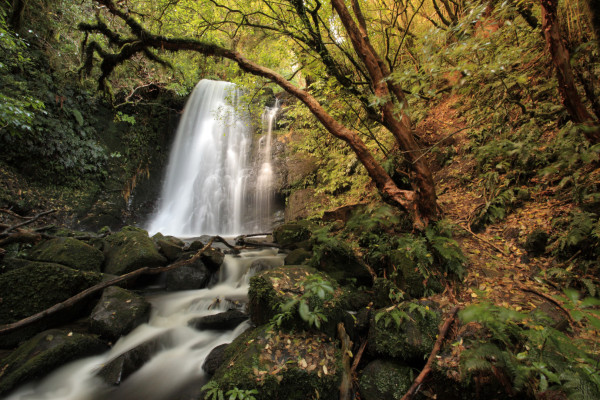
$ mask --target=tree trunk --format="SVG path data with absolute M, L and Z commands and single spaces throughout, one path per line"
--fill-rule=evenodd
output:
M 590 20 L 599 48 L 600 46 L 600 2 L 597 0 L 586 0 Z
M 574 122 L 588 125 L 589 127 L 584 130 L 584 134 L 590 143 L 594 144 L 600 142 L 600 130 L 596 122 L 585 106 L 576 88 L 573 71 L 570 64 L 570 55 L 568 50 L 561 37 L 557 16 L 558 0 L 541 0 L 542 18 L 542 28 L 546 41 L 557 75 L 559 93 L 563 104 Z

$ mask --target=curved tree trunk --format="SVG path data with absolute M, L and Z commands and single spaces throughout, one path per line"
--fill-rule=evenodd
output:
M 542 28 L 551 57 L 556 71 L 558 83 L 558 88 L 562 102 L 574 122 L 586 124 L 590 127 L 584 130 L 584 134 L 590 143 L 594 144 L 600 142 L 600 128 L 585 106 L 577 90 L 575 83 L 574 74 L 570 64 L 570 55 L 568 50 L 562 39 L 560 32 L 557 15 L 558 0 L 541 0 L 542 18 Z

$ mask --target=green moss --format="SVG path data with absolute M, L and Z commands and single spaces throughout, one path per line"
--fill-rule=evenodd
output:
M 237 338 L 225 351 L 224 362 L 212 378 L 224 392 L 235 387 L 245 390 L 258 389 L 257 399 L 274 400 L 302 400 L 315 398 L 330 399 L 337 398 L 339 391 L 338 387 L 341 377 L 341 353 L 334 344 L 321 334 L 312 334 L 303 332 L 290 335 L 279 332 L 269 332 L 265 326 L 246 332 Z
M 382 318 L 375 322 L 377 314 L 388 312 L 384 309 L 376 310 L 371 321 L 369 333 L 369 351 L 374 354 L 400 359 L 409 362 L 422 363 L 425 358 L 431 351 L 435 342 L 438 331 L 438 326 L 441 320 L 439 311 L 432 311 L 422 314 L 417 311 L 408 312 L 410 303 L 406 303 L 402 306 L 402 310 L 408 314 L 409 318 L 404 318 L 399 325 L 394 322 L 385 323 L 390 319 Z M 419 303 L 420 307 L 430 307 L 431 305 Z
M 104 256 L 102 252 L 91 246 L 74 238 L 66 237 L 61 237 L 48 240 L 37 245 L 29 252 L 28 256 L 31 260 L 61 264 L 79 270 L 100 272 L 101 266 L 104 260 Z
M 412 383 L 411 375 L 411 368 L 396 363 L 388 360 L 375 360 L 367 365 L 360 376 L 359 384 L 361 399 L 366 400 L 379 400 L 383 399 L 400 400 L 410 387 Z
M 17 386 L 31 380 L 40 378 L 62 365 L 75 359 L 85 357 L 105 351 L 107 347 L 94 336 L 58 330 L 50 330 L 39 334 L 25 343 L 7 357 L 0 362 L 0 395 L 6 394 Z
M 11 323 L 41 311 L 67 299 L 72 296 L 101 281 L 101 274 L 92 272 L 80 271 L 56 264 L 35 262 L 29 262 L 29 265 L 20 268 L 0 275 L 0 291 L 2 298 L 0 305 L 0 324 Z
M 109 236 L 105 239 L 106 245 L 105 252 L 106 260 L 105 273 L 120 275 L 130 272 L 143 267 L 156 267 L 166 265 L 167 259 L 159 253 L 153 241 L 143 229 L 132 227 L 125 227 L 119 232 Z
M 274 241 L 284 247 L 299 247 L 296 245 L 309 239 L 311 235 L 309 228 L 310 224 L 306 221 L 295 221 L 297 222 L 292 222 L 281 225 L 274 229 L 273 236 Z

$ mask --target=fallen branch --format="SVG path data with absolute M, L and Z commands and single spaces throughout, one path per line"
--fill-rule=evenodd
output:
M 30 217 L 25 217 L 9 209 L 0 209 L 0 212 L 5 213 L 17 218 L 22 219 L 27 219 Z
M 521 285 L 519 285 L 520 290 L 532 293 L 549 301 L 558 307 L 567 317 L 572 327 L 578 328 L 582 328 L 582 326 L 579 322 L 575 320 L 567 308 L 559 301 L 548 295 L 531 288 Z
M 351 369 L 351 374 L 354 375 L 358 366 L 360 361 L 368 342 L 368 339 L 365 339 L 361 344 L 356 356 L 353 361 L 353 363 Z
M 438 336 L 431 353 L 423 369 L 414 381 L 409 389 L 402 398 L 401 400 L 409 400 L 413 397 L 431 370 L 431 366 L 437 354 L 441 348 L 443 340 L 444 340 L 451 325 L 454 320 L 459 308 L 458 305 L 451 310 L 450 314 L 440 329 Z
M 152 268 L 148 267 L 144 267 L 108 281 L 102 282 L 83 291 L 73 296 L 66 300 L 38 313 L 13 323 L 0 326 L 0 335 L 11 332 L 39 321 L 62 310 L 69 308 L 86 298 L 110 286 L 127 281 L 139 276 L 147 274 L 156 274 L 169 271 L 185 265 L 191 264 L 199 258 L 212 244 L 216 237 L 213 237 L 207 244 L 189 259 L 184 261 L 179 261 L 164 267 Z
M 11 227 L 5 229 L 0 235 L 0 236 L 4 236 L 9 234 L 9 232 L 13 230 L 32 223 L 41 217 L 48 214 L 56 212 L 58 210 L 50 210 L 38 214 L 35 216 L 19 224 L 11 226 Z
M 505 256 L 509 255 L 504 251 L 492 243 L 476 234 L 470 229 L 459 224 L 457 225 L 472 235 L 477 239 L 490 246 Z

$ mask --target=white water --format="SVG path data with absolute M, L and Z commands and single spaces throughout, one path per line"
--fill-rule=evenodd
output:
M 176 133 L 176 138 L 171 152 L 165 181 L 163 187 L 158 212 L 149 224 L 148 231 L 152 234 L 157 232 L 182 237 L 188 237 L 206 234 L 237 235 L 243 231 L 244 201 L 249 170 L 249 159 L 251 140 L 251 134 L 246 117 L 237 113 L 235 105 L 237 96 L 235 85 L 225 82 L 201 80 L 194 89 L 186 105 Z
M 272 161 L 272 143 L 273 129 L 279 108 L 276 100 L 275 107 L 266 107 L 262 115 L 263 135 L 258 142 L 258 150 L 257 165 L 258 173 L 255 186 L 255 205 L 254 209 L 255 217 L 255 232 L 262 232 L 270 230 L 274 209 L 273 205 L 274 191 L 274 175 Z
M 272 227 L 273 201 L 273 171 L 271 159 L 273 125 L 278 108 L 267 108 L 263 115 L 264 135 L 259 141 L 259 148 L 253 158 L 252 139 L 247 116 L 240 114 L 235 85 L 225 82 L 201 80 L 192 93 L 186 105 L 176 134 L 159 203 L 158 211 L 147 227 L 151 235 L 157 232 L 180 237 L 187 237 L 218 234 L 228 236 L 269 231 Z
M 226 255 L 219 282 L 212 288 L 158 295 L 150 299 L 153 308 L 149 323 L 140 326 L 117 342 L 111 350 L 105 354 L 76 361 L 59 369 L 40 382 L 23 386 L 6 400 L 128 400 L 138 399 L 151 400 L 176 400 L 191 387 L 198 388 L 206 379 L 202 366 L 206 357 L 215 346 L 230 342 L 249 326 L 246 321 L 232 331 L 197 331 L 187 326 L 187 322 L 194 318 L 226 311 L 231 304 L 224 299 L 246 301 L 249 279 L 254 271 L 249 271 L 250 263 L 259 258 L 274 267 L 283 264 L 283 258 L 271 249 L 244 253 L 239 257 Z M 105 384 L 95 375 L 104 365 L 125 352 L 149 340 L 159 337 L 162 349 L 146 364 L 116 387 Z M 216 306 L 215 299 L 221 300 Z

